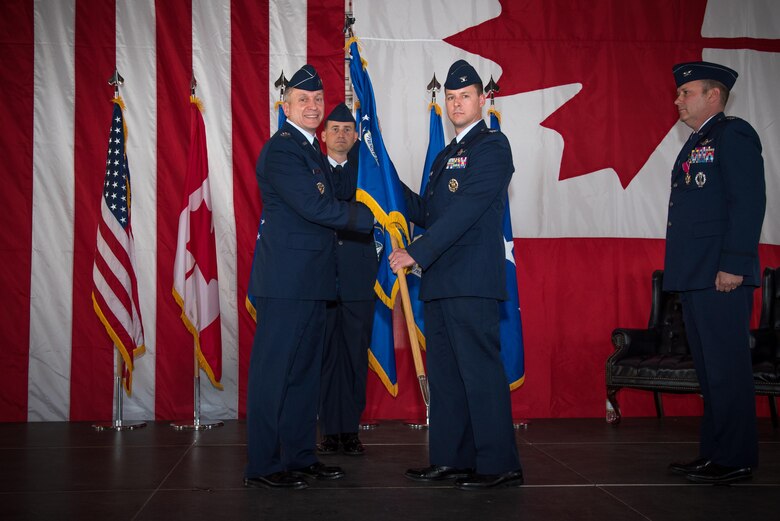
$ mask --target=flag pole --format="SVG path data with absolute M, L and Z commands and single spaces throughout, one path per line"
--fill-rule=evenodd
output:
M 355 110 L 354 104 L 355 98 L 352 88 L 349 66 L 349 51 L 346 42 L 354 36 L 352 26 L 356 21 L 353 16 L 352 7 L 352 0 L 345 0 L 345 13 L 344 26 L 342 31 L 345 39 L 344 82 L 345 104 L 351 111 Z M 361 419 L 358 425 L 359 430 L 372 430 L 379 426 L 379 422 L 375 420 L 367 420 Z
M 402 269 L 396 274 L 399 281 L 399 287 L 402 297 L 402 304 L 409 331 L 410 343 L 417 376 L 421 392 L 426 409 L 426 416 L 424 422 L 412 420 L 408 420 L 404 422 L 407 426 L 417 429 L 425 428 L 429 427 L 430 410 L 430 394 L 429 387 L 420 349 L 414 317 L 406 279 L 406 274 Z M 436 93 L 441 87 L 434 74 L 432 79 L 426 88 L 431 94 L 431 105 L 436 104 Z M 394 251 L 397 246 L 397 241 L 391 234 L 391 245 Z
M 123 422 L 123 404 L 122 381 L 125 370 L 125 365 L 120 352 L 115 343 L 112 346 L 116 354 L 116 367 L 114 380 L 113 420 L 110 422 L 102 422 L 93 424 L 92 427 L 97 431 L 116 431 L 133 430 L 146 427 L 146 422 L 141 421 Z M 114 86 L 114 98 L 119 98 L 119 86 L 124 83 L 124 79 L 115 67 L 113 75 L 109 78 L 108 84 Z
M 193 394 L 194 398 L 193 415 L 193 420 L 191 423 L 187 422 L 177 422 L 171 423 L 171 427 L 178 431 L 187 430 L 206 430 L 218 427 L 222 427 L 225 424 L 221 421 L 207 421 L 205 422 L 201 420 L 200 377 L 200 369 L 197 354 L 197 343 L 193 341 L 194 367 L 194 377 Z
M 112 345 L 116 354 L 116 369 L 114 377 L 114 402 L 113 420 L 110 422 L 101 422 L 93 424 L 92 427 L 97 431 L 118 431 L 133 430 L 146 427 L 146 422 L 138 421 L 127 422 L 123 421 L 123 403 L 122 380 L 125 369 L 125 365 L 119 350 L 116 345 Z
M 500 122 L 500 112 L 495 109 L 495 94 L 500 91 L 500 87 L 491 75 L 489 82 L 485 85 L 484 90 L 490 102 L 488 111 L 488 115 L 492 115 Z M 513 418 L 513 425 L 514 429 L 527 429 L 529 425 L 529 421 L 525 419 Z M 508 211 L 508 203 L 505 211 Z
M 210 429 L 223 426 L 225 424 L 221 421 L 214 421 L 204 422 L 201 420 L 200 379 L 200 367 L 197 352 L 198 344 L 194 339 L 193 344 L 193 360 L 194 372 L 193 395 L 193 420 L 191 423 L 187 422 L 177 422 L 171 423 L 171 427 L 178 431 L 185 430 L 193 430 L 197 431 Z M 193 73 L 191 81 L 190 97 L 195 97 L 197 82 Z
M 402 307 L 406 322 L 415 369 L 419 384 L 421 393 L 426 409 L 425 423 L 408 421 L 404 423 L 411 427 L 419 429 L 428 427 L 430 414 L 430 397 L 428 381 L 417 336 L 405 272 L 402 268 L 396 273 L 402 302 Z M 391 232 L 391 245 L 394 252 L 399 247 L 397 238 Z

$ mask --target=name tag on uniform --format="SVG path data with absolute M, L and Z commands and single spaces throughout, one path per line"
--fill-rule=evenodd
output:
M 700 147 L 692 150 L 690 157 L 690 163 L 710 163 L 714 162 L 714 157 L 715 151 L 713 147 Z
M 467 167 L 467 163 L 468 157 L 452 157 L 447 161 L 446 169 L 463 169 Z

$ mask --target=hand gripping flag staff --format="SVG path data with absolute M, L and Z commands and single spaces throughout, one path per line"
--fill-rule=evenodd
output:
M 524 369 L 524 354 L 516 268 L 514 250 L 513 234 L 511 224 L 511 217 L 507 194 L 502 226 L 506 252 L 506 288 L 508 300 L 500 302 L 500 333 L 501 349 L 500 353 L 511 390 L 515 390 L 523 384 L 525 376 Z M 492 77 L 485 87 L 485 91 L 490 101 L 488 112 L 491 129 L 500 130 L 501 114 L 495 108 L 495 93 L 499 92 L 499 87 Z
M 124 103 L 119 94 L 119 87 L 125 81 L 116 70 L 108 82 L 114 89 L 112 120 L 108 138 L 108 149 L 97 231 L 92 293 L 93 309 L 116 347 L 116 366 L 114 392 L 114 413 L 112 422 L 93 424 L 95 430 L 131 430 L 145 426 L 146 422 L 123 422 L 123 384 L 129 397 L 132 387 L 132 372 L 134 368 L 134 358 L 145 352 L 144 337 L 137 284 L 134 242 L 131 224 L 131 206 L 132 200 L 129 164 L 126 152 L 127 130 L 123 116 Z
M 383 228 L 385 245 L 389 238 L 390 248 L 384 247 L 380 262 L 375 289 L 380 301 L 391 310 L 394 306 L 396 296 L 400 289 L 415 368 L 426 409 L 429 405 L 428 385 L 419 344 L 406 282 L 406 274 L 400 271 L 396 276 L 390 268 L 387 256 L 392 249 L 408 244 L 410 237 L 402 188 L 398 175 L 385 147 L 378 121 L 372 84 L 358 49 L 357 40 L 353 37 L 345 45 L 349 49 L 350 73 L 354 92 L 360 104 L 359 116 L 360 136 L 358 187 L 356 198 L 371 209 L 377 221 Z
M 212 199 L 208 174 L 208 158 L 205 129 L 200 101 L 195 95 L 196 80 L 193 76 L 190 94 L 191 116 L 190 149 L 178 227 L 177 246 L 173 274 L 173 296 L 182 310 L 181 319 L 194 338 L 194 401 L 193 422 L 173 423 L 173 428 L 199 430 L 222 426 L 222 422 L 202 422 L 200 415 L 200 369 L 205 372 L 214 387 L 221 390 L 222 357 L 218 273 Z

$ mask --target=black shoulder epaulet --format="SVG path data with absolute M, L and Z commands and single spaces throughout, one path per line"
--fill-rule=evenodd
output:
M 279 136 L 283 138 L 290 138 L 291 136 L 290 132 L 286 131 L 283 131 L 279 133 Z

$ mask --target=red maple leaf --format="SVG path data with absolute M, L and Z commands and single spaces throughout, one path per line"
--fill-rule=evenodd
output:
M 503 68 L 501 96 L 575 83 L 583 84 L 580 92 L 542 122 L 543 126 L 556 130 L 564 137 L 564 149 L 559 179 L 568 179 L 606 168 L 615 170 L 625 189 L 678 119 L 674 104 L 675 88 L 671 70 L 675 63 L 702 60 L 702 48 L 750 48 L 758 50 L 780 51 L 780 40 L 762 40 L 742 38 L 701 38 L 701 30 L 707 0 L 624 0 L 620 1 L 566 0 L 501 0 L 502 12 L 500 16 L 447 38 L 448 43 L 496 62 Z
M 212 226 L 212 213 L 203 201 L 196 210 L 190 212 L 190 239 L 187 244 L 187 248 L 194 258 L 195 262 L 207 283 L 212 280 L 217 278 L 217 263 L 214 230 Z M 185 275 L 189 277 L 191 273 Z

